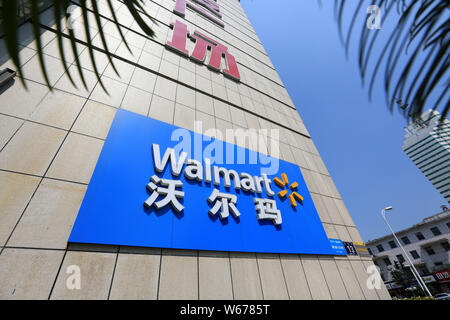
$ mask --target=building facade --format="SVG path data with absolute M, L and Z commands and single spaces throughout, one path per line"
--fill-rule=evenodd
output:
M 444 211 L 426 218 L 421 222 L 408 228 L 395 233 L 417 270 L 423 278 L 425 282 L 439 292 L 450 292 L 450 278 L 446 275 L 450 270 L 450 246 L 449 242 L 450 236 L 450 211 L 444 206 Z M 398 268 L 402 263 L 407 267 L 409 263 L 403 252 L 391 234 L 383 237 L 367 242 L 367 247 L 375 262 L 379 268 L 383 279 L 390 290 L 394 292 L 402 287 L 393 278 L 390 270 Z
M 417 120 L 410 123 L 406 128 L 406 132 L 402 148 L 408 156 L 446 200 L 450 204 L 450 122 L 446 118 L 443 123 L 439 123 L 440 113 L 434 110 L 428 110 Z
M 39 66 L 36 44 L 32 39 L 30 23 L 24 23 L 18 30 L 21 62 L 27 90 L 17 78 L 0 88 L 0 243 L 0 299 L 372 299 L 391 299 L 384 285 L 373 288 L 366 283 L 370 274 L 366 271 L 373 263 L 370 257 L 322 255 L 189 250 L 112 245 L 67 243 L 70 234 L 115 115 L 122 109 L 183 128 L 202 133 L 209 129 L 277 129 L 280 137 L 263 136 L 266 152 L 258 147 L 258 151 L 268 153 L 271 145 L 279 144 L 279 158 L 299 166 L 328 238 L 339 239 L 348 243 L 363 241 L 300 116 L 240 4 L 238 0 L 197 1 L 147 0 L 144 7 L 155 20 L 149 22 L 155 31 L 155 38 L 147 37 L 121 1 L 113 0 L 114 10 L 132 53 L 128 50 L 111 20 L 112 15 L 105 1 L 98 1 L 103 31 L 120 77 L 116 75 L 109 60 L 102 51 L 103 45 L 93 18 L 89 30 L 94 43 L 93 52 L 102 81 L 109 94 L 105 93 L 93 71 L 81 18 L 74 17 L 72 27 L 78 40 L 78 59 L 82 62 L 87 88 L 83 87 L 68 40 L 64 40 L 70 73 L 77 87 L 72 85 L 60 60 L 51 8 L 41 14 L 41 39 L 52 92 L 47 88 Z M 1 68 L 14 68 L 1 41 L 0 46 Z M 82 277 L 79 286 L 73 277 L 78 273 Z M 256 148 L 247 141 L 242 147 Z M 229 143 L 238 144 L 232 137 Z

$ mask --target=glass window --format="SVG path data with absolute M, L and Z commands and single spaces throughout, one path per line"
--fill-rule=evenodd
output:
M 417 232 L 416 235 L 417 239 L 420 240 L 424 240 L 425 239 L 424 235 L 420 232 Z
M 383 246 L 380 244 L 376 246 L 379 252 L 383 252 L 384 250 Z
M 389 258 L 384 258 L 383 260 L 386 265 L 386 266 L 390 266 L 392 264 Z
M 435 253 L 435 252 L 431 247 L 427 247 L 423 249 L 429 254 L 427 255 L 434 255 Z
M 411 256 L 415 259 L 419 259 L 420 257 L 416 250 L 411 250 L 413 251 L 410 251 Z
M 442 234 L 438 227 L 434 227 L 430 229 L 435 236 L 437 236 Z
M 397 247 L 397 245 L 395 241 L 392 240 L 388 242 L 391 248 L 393 249 Z
M 402 242 L 406 245 L 410 244 L 411 243 L 408 237 L 406 236 L 405 236 L 401 238 Z
M 400 263 L 406 262 L 405 261 L 405 260 L 402 254 L 398 254 L 397 256 L 396 254 L 397 259 L 399 262 Z
M 445 251 L 450 251 L 450 244 L 448 242 L 445 242 L 441 243 L 441 244 Z

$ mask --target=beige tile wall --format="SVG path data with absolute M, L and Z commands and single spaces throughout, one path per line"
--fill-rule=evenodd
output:
M 103 91 L 93 71 L 86 47 L 81 44 L 77 46 L 83 67 L 87 88 L 83 86 L 71 54 L 69 71 L 78 88 L 72 86 L 61 65 L 54 32 L 43 29 L 41 38 L 44 45 L 44 56 L 51 71 L 50 80 L 53 90 L 47 89 L 38 65 L 35 42 L 31 42 L 30 26 L 26 24 L 19 29 L 20 54 L 28 89 L 24 89 L 18 78 L 0 90 L 0 299 L 390 299 L 386 289 L 368 290 L 366 267 L 372 262 L 358 257 L 345 257 L 167 250 L 93 245 L 67 245 L 67 240 L 117 108 L 122 108 L 172 124 L 193 130 L 194 120 L 202 121 L 203 129 L 251 128 L 280 129 L 280 158 L 300 166 L 328 236 L 350 241 L 361 241 L 360 236 L 320 156 L 278 75 L 238 1 L 234 0 L 218 0 L 226 26 L 222 30 L 188 8 L 185 19 L 173 15 L 174 0 L 147 1 L 145 8 L 158 20 L 158 25 L 153 25 L 157 38 L 152 40 L 139 28 L 120 1 L 114 0 L 116 12 L 132 52 L 128 51 L 110 20 L 110 14 L 104 2 L 100 2 L 102 26 L 121 77 L 116 75 L 105 55 L 95 49 L 98 68 L 109 95 Z M 186 23 L 191 31 L 198 30 L 222 42 L 237 59 L 242 79 L 238 84 L 164 48 L 164 44 L 172 32 L 168 26 L 175 18 Z M 66 285 L 69 276 L 68 267 L 78 265 L 81 271 L 81 290 L 69 290 Z M 0 67 L 12 67 L 11 61 L 6 57 L 4 43 L 0 42 Z M 41 23 L 52 28 L 54 24 L 50 10 L 42 13 Z M 95 23 L 90 24 L 95 45 L 102 48 Z M 262 136 L 267 147 L 274 143 L 272 137 Z M 75 30 L 78 39 L 86 40 L 82 30 Z M 71 48 L 65 40 L 66 52 Z M 193 44 L 188 41 L 190 51 Z

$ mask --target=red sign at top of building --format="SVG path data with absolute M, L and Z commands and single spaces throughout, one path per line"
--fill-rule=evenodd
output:
M 210 59 L 207 65 L 210 69 L 220 72 L 222 58 L 225 58 L 226 67 L 223 71 L 224 75 L 237 81 L 241 79 L 234 56 L 229 53 L 227 47 L 213 39 L 197 31 L 191 34 L 188 30 L 187 25 L 177 20 L 170 25 L 173 29 L 172 40 L 166 42 L 166 47 L 178 53 L 189 57 L 195 61 L 202 63 L 206 63 L 207 49 L 211 51 Z M 197 12 L 218 25 L 224 27 L 221 17 L 220 9 L 216 2 L 209 0 L 177 0 L 175 4 L 174 13 L 182 17 L 185 17 L 186 6 Z M 186 47 L 187 37 L 196 43 L 195 44 L 193 51 L 190 55 Z

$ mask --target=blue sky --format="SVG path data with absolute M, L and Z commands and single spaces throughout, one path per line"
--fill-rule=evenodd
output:
M 380 215 L 381 209 L 389 205 L 394 207 L 388 218 L 395 231 L 410 226 L 433 214 L 440 212 L 440 206 L 446 204 L 445 200 L 404 153 L 401 149 L 406 121 L 396 110 L 392 115 L 386 107 L 383 89 L 379 86 L 375 88 L 373 102 L 369 102 L 367 88 L 363 88 L 360 79 L 356 51 L 358 42 L 353 40 L 348 61 L 339 39 L 337 26 L 333 13 L 333 1 L 325 0 L 322 9 L 315 0 L 241 0 L 244 9 L 279 74 L 308 129 L 356 225 L 365 241 L 388 234 L 388 230 Z M 379 31 L 388 30 L 388 21 Z

